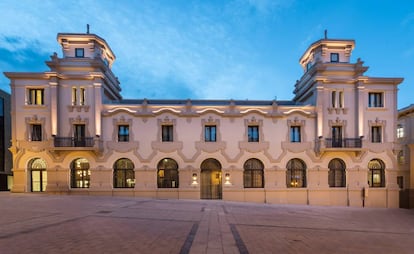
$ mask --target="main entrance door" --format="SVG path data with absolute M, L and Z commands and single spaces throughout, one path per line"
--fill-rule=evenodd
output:
M 30 177 L 31 183 L 31 191 L 34 192 L 42 192 L 46 190 L 47 180 L 46 162 L 43 159 L 37 158 L 30 160 L 28 167 L 29 166 Z
M 201 165 L 201 199 L 222 199 L 222 183 L 221 166 L 220 162 L 215 159 L 210 158 L 203 161 Z

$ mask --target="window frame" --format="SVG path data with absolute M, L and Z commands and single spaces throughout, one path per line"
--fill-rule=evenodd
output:
M 30 137 L 30 141 L 33 141 L 38 142 L 43 140 L 42 133 L 42 125 L 37 123 L 33 123 L 35 124 L 30 124 L 30 132 L 31 130 Z
M 382 126 L 371 126 L 371 143 L 382 143 L 383 134 L 382 131 Z
M 174 142 L 174 125 L 170 124 L 163 124 L 161 127 L 161 141 L 164 142 Z
M 287 188 L 306 188 L 307 186 L 306 165 L 304 161 L 300 159 L 296 158 L 292 158 L 294 159 L 289 160 L 286 166 L 286 184 Z
M 204 128 L 204 141 L 207 142 L 217 142 L 217 126 L 215 125 L 205 125 Z
M 334 53 L 330 53 L 330 62 L 333 63 L 339 63 L 339 53 L 333 52 Z
M 337 158 L 334 158 L 329 162 L 328 167 L 329 168 L 328 175 L 328 184 L 330 188 L 346 187 L 346 166 L 345 162 L 341 159 Z
M 129 142 L 130 133 L 129 129 L 130 129 L 128 124 L 119 124 L 118 127 L 117 137 L 118 137 L 117 141 L 120 142 Z
M 167 188 L 174 189 L 179 188 L 179 175 L 178 164 L 174 159 L 168 158 L 162 158 L 164 159 L 160 160 L 157 166 L 157 188 Z
M 396 129 L 397 133 L 397 138 L 399 139 L 404 138 L 404 126 L 402 124 L 398 124 L 397 127 L 397 131 Z
M 27 105 L 37 106 L 41 106 L 44 105 L 44 88 L 28 88 L 27 95 Z
M 135 174 L 134 167 L 135 169 L 133 162 L 129 159 L 125 158 L 121 158 L 116 161 L 113 166 L 113 187 L 116 188 L 134 188 L 135 186 Z
M 369 161 L 368 166 L 368 181 L 369 187 L 374 188 L 378 188 L 385 187 L 385 165 L 383 161 L 379 159 L 373 159 Z
M 384 106 L 384 93 L 382 92 L 369 92 L 368 95 L 368 107 L 371 108 L 383 108 Z
M 290 142 L 293 143 L 298 143 L 302 142 L 301 133 L 301 126 L 297 125 L 293 125 L 291 126 L 290 127 Z
M 71 188 L 89 188 L 90 186 L 90 179 L 91 173 L 90 168 L 90 164 L 88 160 L 83 158 L 80 158 L 73 160 L 71 164 Z
M 247 134 L 248 142 L 259 142 L 260 140 L 259 125 L 248 125 L 247 128 Z
M 248 159 L 244 164 L 243 169 L 243 184 L 244 188 L 264 188 L 264 165 L 259 159 L 253 158 L 252 159 Z
M 75 57 L 78 58 L 84 58 L 85 56 L 84 52 L 85 54 L 85 52 L 84 48 L 75 48 Z M 82 54 L 79 54 L 80 53 Z

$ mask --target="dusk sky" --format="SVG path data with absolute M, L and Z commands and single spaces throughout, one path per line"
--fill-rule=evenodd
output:
M 112 70 L 120 80 L 123 98 L 142 99 L 211 99 L 292 100 L 295 81 L 303 74 L 298 60 L 310 44 L 322 38 L 326 28 L 330 39 L 355 39 L 356 45 L 351 58 L 352 63 L 359 57 L 369 69 L 366 75 L 377 77 L 402 77 L 405 81 L 399 86 L 398 109 L 414 103 L 414 1 L 348 0 L 344 1 L 300 0 L 272 0 L 194 1 L 190 0 L 174 1 L 109 1 L 105 0 L 51 1 L 1 0 L 0 5 L 2 20 L 0 27 L 0 72 L 49 71 L 44 63 L 56 51 L 61 58 L 62 52 L 56 40 L 57 33 L 86 33 L 86 24 L 90 24 L 90 32 L 104 38 L 111 47 L 117 58 Z M 1 74 L 0 89 L 10 92 L 8 80 Z

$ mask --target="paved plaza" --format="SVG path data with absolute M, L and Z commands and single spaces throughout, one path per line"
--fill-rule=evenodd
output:
M 325 207 L 290 205 L 277 205 L 244 203 L 210 200 L 165 200 L 130 197 L 111 197 L 37 194 L 16 194 L 4 192 L 0 194 L 0 253 L 155 253 L 331 253 L 388 253 L 414 253 L 414 210 L 337 207 Z

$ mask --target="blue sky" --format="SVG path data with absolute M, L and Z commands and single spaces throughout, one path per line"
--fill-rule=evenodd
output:
M 61 57 L 61 50 L 56 40 L 58 32 L 79 33 L 86 32 L 86 24 L 90 24 L 90 32 L 99 35 L 107 41 L 117 57 L 113 70 L 120 80 L 123 98 L 182 99 L 215 99 L 292 100 L 295 81 L 300 78 L 303 72 L 298 62 L 301 55 L 311 43 L 322 38 L 326 28 L 330 39 L 355 39 L 356 46 L 351 59 L 353 63 L 358 57 L 370 67 L 366 75 L 378 77 L 404 77 L 404 81 L 399 87 L 398 108 L 414 104 L 414 97 L 411 93 L 414 80 L 414 1 L 348 0 L 344 1 L 300 0 L 266 0 L 194 1 L 190 0 L 134 1 L 83 0 L 79 1 L 53 1 L 1 0 L 0 5 L 2 20 L 0 27 L 0 71 L 48 71 L 44 63 L 55 51 Z M 0 79 L 0 89 L 10 92 L 8 80 L 2 75 Z

